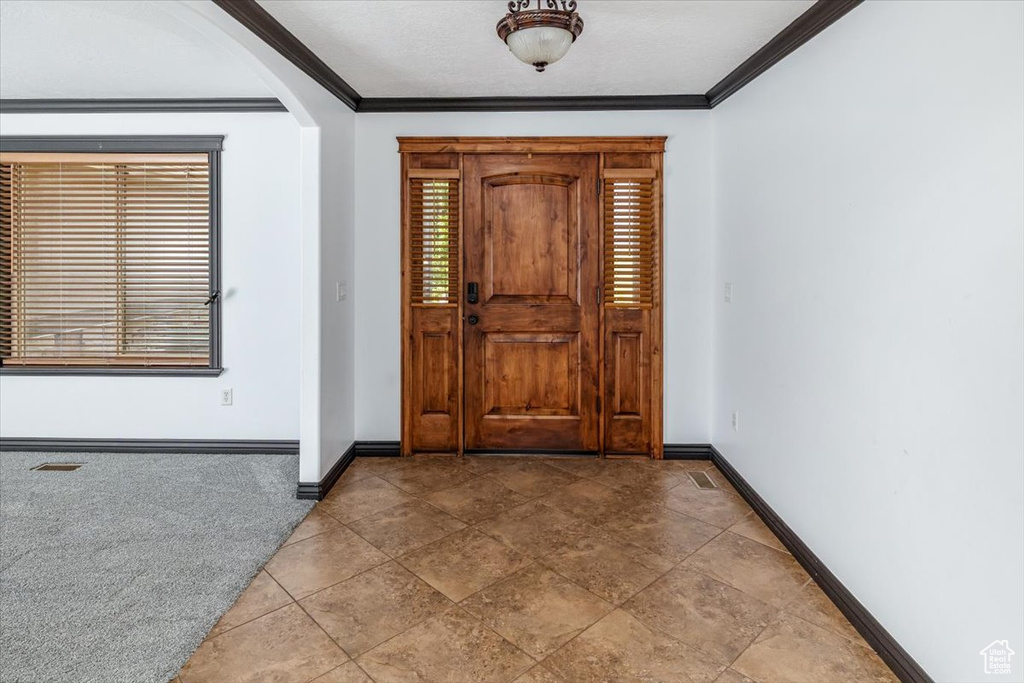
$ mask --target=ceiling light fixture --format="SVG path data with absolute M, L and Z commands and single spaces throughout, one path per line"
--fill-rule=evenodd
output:
M 496 28 L 498 35 L 507 45 L 512 53 L 520 60 L 535 67 L 538 72 L 543 72 L 546 67 L 564 57 L 575 40 L 583 31 L 584 24 L 576 10 L 577 0 L 537 0 L 537 9 L 529 9 L 532 0 L 511 0 L 508 4 L 509 13 L 499 21 Z

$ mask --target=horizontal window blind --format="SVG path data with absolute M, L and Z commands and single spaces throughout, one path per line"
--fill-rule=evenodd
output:
M 411 178 L 410 183 L 410 264 L 411 300 L 413 305 L 457 305 L 459 293 L 459 188 L 457 179 Z
M 211 344 L 211 188 L 208 154 L 94 154 L 4 153 L 0 155 L 0 358 L 5 366 L 101 366 L 158 367 L 209 366 Z
M 606 306 L 637 308 L 648 308 L 652 306 L 656 287 L 657 255 L 655 178 L 617 178 L 605 179 L 604 194 L 605 233 L 604 246 L 604 302 Z

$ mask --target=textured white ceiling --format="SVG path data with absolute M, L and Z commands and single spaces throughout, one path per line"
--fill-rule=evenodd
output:
M 272 96 L 272 92 L 252 71 L 228 51 L 160 8 L 163 2 L 115 0 L 0 0 L 0 98 L 183 98 Z
M 577 0 L 586 28 L 566 57 L 542 74 L 519 62 L 496 36 L 495 25 L 508 9 L 504 0 L 259 0 L 260 4 L 310 48 L 364 97 L 415 97 L 648 95 L 704 93 L 813 4 L 813 0 Z

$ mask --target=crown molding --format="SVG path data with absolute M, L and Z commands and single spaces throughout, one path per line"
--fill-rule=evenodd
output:
M 358 113 L 409 112 L 435 112 L 456 111 L 467 112 L 524 111 L 593 111 L 704 109 L 710 108 L 707 98 L 700 94 L 681 95 L 623 96 L 510 97 L 432 98 L 363 98 L 358 108 Z
M 287 112 L 286 108 L 277 98 L 152 98 L 130 99 L 115 98 L 111 99 L 92 98 L 88 99 L 0 99 L 0 113 L 154 113 L 177 112 Z
M 221 8 L 356 112 L 433 112 L 456 111 L 494 112 L 501 111 L 564 111 L 710 109 L 726 99 L 860 4 L 864 0 L 819 0 L 761 48 L 703 95 L 694 94 L 634 96 L 556 97 L 364 98 L 325 63 L 307 46 L 254 0 L 212 0 Z
M 706 93 L 710 108 L 716 106 L 832 24 L 860 4 L 864 0 L 819 0 L 750 57 L 741 64 Z
M 215 4 L 281 54 L 355 112 L 362 97 L 343 78 L 336 73 L 307 46 L 254 0 L 212 0 Z

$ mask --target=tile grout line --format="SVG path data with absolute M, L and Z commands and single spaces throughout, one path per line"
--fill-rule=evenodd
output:
M 543 562 L 543 558 L 548 557 L 562 548 L 556 549 L 540 556 L 533 556 L 518 550 L 506 543 L 483 530 L 478 528 L 478 525 L 490 520 L 504 513 L 532 502 L 539 501 L 543 498 L 554 493 L 560 489 L 578 482 L 582 480 L 587 480 L 597 484 L 604 488 L 619 494 L 628 495 L 630 486 L 624 487 L 627 491 L 586 476 L 582 476 L 570 471 L 555 467 L 573 476 L 577 477 L 576 481 L 566 484 L 546 493 L 534 497 L 526 496 L 527 500 L 520 504 L 500 511 L 474 522 L 461 518 L 444 509 L 430 501 L 425 499 L 424 496 L 452 489 L 482 477 L 487 477 L 507 489 L 520 495 L 526 495 L 512 489 L 496 478 L 488 476 L 493 470 L 481 473 L 451 487 L 420 493 L 412 493 L 403 489 L 381 477 L 378 478 L 402 490 L 409 495 L 424 503 L 444 513 L 449 515 L 467 525 L 465 528 L 471 528 L 499 543 L 520 554 L 531 561 L 528 564 L 515 572 L 496 581 L 467 596 L 458 602 L 453 601 L 448 597 L 439 591 L 437 592 L 446 598 L 453 606 L 457 607 L 470 617 L 481 623 L 487 628 L 519 651 L 524 653 L 528 657 L 535 662 L 534 666 L 538 666 L 550 657 L 568 645 L 594 625 L 615 611 L 620 610 L 631 617 L 636 619 L 641 623 L 655 631 L 672 640 L 692 648 L 705 656 L 709 657 L 709 661 L 718 662 L 701 649 L 684 642 L 662 630 L 654 624 L 650 624 L 644 620 L 637 617 L 623 607 L 624 605 L 639 594 L 662 579 L 668 574 L 678 568 L 688 559 L 697 552 L 729 530 L 729 527 L 723 528 L 669 507 L 659 502 L 654 504 L 655 506 L 694 521 L 714 527 L 718 529 L 716 534 L 700 545 L 695 548 L 683 558 L 677 562 L 672 563 L 670 567 L 664 572 L 659 574 L 649 583 L 617 604 L 606 599 L 586 588 L 580 585 L 554 568 L 547 565 Z M 529 653 L 524 651 L 492 628 L 485 622 L 468 611 L 462 604 L 477 595 L 485 591 L 508 581 L 523 571 L 534 566 L 538 565 L 547 570 L 552 572 L 566 581 L 594 597 L 612 608 L 602 616 L 602 617 L 586 627 L 555 650 L 542 658 L 538 659 Z M 644 552 L 649 552 L 664 559 L 669 559 L 657 553 L 654 553 L 602 527 L 591 523 L 585 520 L 578 520 L 590 530 L 610 537 L 629 546 Z M 384 550 L 376 548 L 389 557 L 405 570 L 411 572 L 418 580 L 423 581 L 416 573 L 399 561 L 399 558 L 417 550 L 441 541 L 463 529 L 452 532 L 432 542 L 406 552 L 398 556 L 392 556 Z M 388 639 L 374 646 L 371 650 L 376 648 L 405 633 L 412 628 L 422 623 L 432 617 L 427 617 Z M 569 514 L 564 511 L 553 507 L 543 502 L 539 503 L 549 509 L 557 511 L 563 514 Z M 681 485 L 685 484 L 685 480 L 679 482 L 665 491 L 666 494 Z M 380 511 L 372 513 L 359 519 L 364 519 L 369 516 L 385 511 L 402 504 L 400 503 Z M 743 591 L 739 591 L 758 602 L 763 602 L 757 598 L 748 594 Z M 360 573 L 361 574 L 381 566 L 382 565 L 378 564 Z M 369 543 L 369 540 L 365 539 L 354 530 L 349 529 L 365 541 Z M 723 668 L 719 675 L 727 669 L 731 667 L 731 663 Z M 338 520 L 332 516 L 332 518 L 348 528 L 347 524 Z M 751 512 L 747 512 L 739 521 L 748 517 Z M 771 618 L 774 620 L 777 614 L 783 611 L 780 607 L 777 613 Z M 794 595 L 804 588 L 805 582 L 801 587 Z M 722 489 L 722 493 L 730 493 L 726 489 Z M 719 581 L 713 577 L 708 576 L 710 580 Z M 737 590 L 739 589 L 729 584 L 725 584 Z M 764 629 L 762 629 L 754 639 L 756 639 Z M 308 615 L 304 608 L 300 605 L 304 612 Z M 351 662 L 356 660 L 350 656 Z M 771 548 L 771 546 L 761 543 L 767 547 Z M 703 572 L 696 572 L 706 576 Z M 653 470 L 658 471 L 658 469 L 652 467 Z M 359 575 L 353 575 L 352 579 Z M 304 597 L 310 597 L 314 593 Z M 342 649 L 348 656 L 348 652 Z M 330 516 L 330 512 L 326 513 Z M 433 586 L 429 586 L 435 590 Z M 450 605 L 447 609 L 451 609 Z
M 371 473 L 346 485 L 350 485 L 373 477 L 401 491 L 413 499 L 387 507 L 346 523 L 335 517 L 325 507 L 320 510 L 329 518 L 380 552 L 387 558 L 351 576 L 299 598 L 289 593 L 264 565 L 262 569 L 292 602 L 233 626 L 217 634 L 212 640 L 263 617 L 295 604 L 348 658 L 344 663 L 318 675 L 322 676 L 340 668 L 350 661 L 371 680 L 375 680 L 354 659 L 299 602 L 392 562 L 443 597 L 448 604 L 435 614 L 427 616 L 363 652 L 361 656 L 382 646 L 412 629 L 454 607 L 459 609 L 462 614 L 480 624 L 488 631 L 533 662 L 527 671 L 540 666 L 608 616 L 618 610 L 672 641 L 681 643 L 704 655 L 718 666 L 717 660 L 696 646 L 690 645 L 625 609 L 627 603 L 680 567 L 695 554 L 727 532 L 788 556 L 793 557 L 788 553 L 756 539 L 734 532 L 730 529 L 750 518 L 752 513 L 748 511 L 742 518 L 723 528 L 667 506 L 659 502 L 654 503 L 655 508 L 716 528 L 717 532 L 676 562 L 670 562 L 671 566 L 652 580 L 617 603 L 608 600 L 581 585 L 558 570 L 545 564 L 543 560 L 571 543 L 563 544 L 553 550 L 537 555 L 523 552 L 479 527 L 497 517 L 521 507 L 534 503 L 547 510 L 565 515 L 582 524 L 587 534 L 596 533 L 610 537 L 627 546 L 669 560 L 665 556 L 647 549 L 626 538 L 547 503 L 543 499 L 567 487 L 583 481 L 589 481 L 605 489 L 620 495 L 627 495 L 645 492 L 643 487 L 633 488 L 629 486 L 620 488 L 562 468 L 544 460 L 539 460 L 576 479 L 539 495 L 524 494 L 507 485 L 493 474 L 498 471 L 498 467 L 482 472 L 472 472 L 470 477 L 452 486 L 422 493 L 411 493 L 375 473 Z M 548 570 L 611 608 L 599 618 L 583 628 L 575 635 L 550 653 L 538 658 L 518 646 L 464 607 L 465 603 L 481 593 L 509 581 L 522 572 L 535 566 Z M 401 562 L 401 558 L 418 550 L 440 542 L 468 528 L 472 529 L 527 559 L 528 563 L 516 571 L 493 582 L 456 602 L 427 582 L 415 572 Z M 421 502 L 466 525 L 430 542 L 396 555 L 389 553 L 378 547 L 348 525 L 413 501 Z M 526 499 L 522 502 L 472 522 L 455 515 L 423 497 L 445 491 L 479 480 L 482 476 L 486 477 L 506 489 Z M 828 634 L 835 636 L 864 648 L 865 644 L 856 642 L 843 634 L 819 625 L 791 612 L 786 608 L 796 603 L 801 593 L 812 580 L 808 578 L 780 608 L 775 609 L 766 624 L 732 662 L 725 666 L 719 674 L 732 667 L 763 633 L 767 628 L 784 614 Z M 700 571 L 689 569 L 711 580 L 728 586 L 759 602 L 766 603 L 733 585 Z M 341 529 L 328 529 L 291 544 L 279 547 L 272 558 L 285 548 Z M 666 494 L 684 484 L 686 479 L 674 475 L 673 479 L 682 479 L 678 483 L 662 492 Z M 642 465 L 656 471 L 664 470 L 644 461 Z M 400 465 L 390 470 L 396 471 L 406 466 Z M 718 470 L 712 467 L 709 471 L 718 474 Z M 730 490 L 722 489 L 722 493 L 729 494 Z M 868 645 L 866 650 L 875 653 Z
M 341 646 L 333 636 L 325 630 L 321 624 L 296 600 L 296 604 L 299 608 L 325 635 L 347 658 L 346 661 L 333 669 L 322 673 L 317 676 L 318 677 L 343 666 L 346 663 L 354 660 L 350 653 Z
M 342 580 L 323 587 L 299 598 L 295 597 L 285 589 L 289 596 L 296 602 L 300 600 L 304 600 L 339 584 L 354 578 L 379 567 L 388 562 L 394 562 L 407 571 L 408 571 L 422 581 L 420 577 L 410 570 L 403 564 L 399 562 L 399 558 L 410 553 L 438 542 L 454 534 L 467 528 L 474 528 L 469 524 L 460 529 L 455 530 L 426 544 L 411 549 L 399 555 L 395 556 L 380 548 L 364 537 L 357 531 L 349 526 L 349 523 L 344 522 L 332 516 L 341 526 L 349 531 L 378 551 L 382 553 L 387 558 L 385 561 L 378 563 Z M 394 505 L 369 514 L 356 520 L 352 520 L 352 522 L 358 522 L 376 514 L 390 510 L 401 505 L 407 504 L 412 501 L 408 501 Z M 437 509 L 441 512 L 450 516 L 465 525 L 466 523 L 413 494 L 406 494 L 414 497 L 417 500 Z M 290 547 L 311 539 L 304 539 L 288 546 L 282 546 L 279 551 L 285 547 Z M 309 538 L 312 538 L 328 533 L 335 530 L 328 530 Z
M 435 614 L 429 615 L 417 621 L 408 627 L 365 650 L 358 655 L 359 658 L 386 644 L 425 622 L 440 615 L 454 607 L 458 607 L 458 604 L 453 601 L 446 595 L 430 586 L 431 589 L 435 591 L 450 603 Z M 417 575 L 412 574 L 419 580 L 429 586 L 426 582 Z M 402 566 L 403 569 L 409 570 Z M 355 661 L 356 657 L 351 660 Z
M 471 618 L 481 623 L 484 627 L 493 632 L 500 638 L 509 644 L 517 650 L 524 653 L 529 658 L 534 661 L 534 666 L 536 666 L 559 650 L 573 640 L 591 627 L 593 623 L 589 625 L 567 641 L 553 652 L 540 659 L 535 658 L 529 653 L 523 650 L 496 631 L 481 619 L 467 610 L 462 604 L 477 595 L 487 590 L 488 589 L 505 582 L 509 580 L 517 574 L 533 566 L 538 564 L 542 567 L 554 573 L 570 583 L 591 595 L 602 602 L 611 606 L 612 609 L 605 613 L 601 618 L 594 622 L 594 624 L 598 622 L 609 614 L 613 613 L 615 610 L 621 607 L 599 596 L 588 589 L 578 584 L 570 578 L 565 576 L 556 570 L 547 566 L 540 562 L 540 558 L 522 552 L 505 543 L 499 539 L 495 538 L 489 534 L 487 532 L 477 528 L 475 524 L 467 527 L 473 529 L 510 549 L 520 555 L 529 560 L 529 563 L 515 572 L 487 585 L 465 597 L 461 600 L 457 602 L 451 600 L 448 596 L 441 593 L 447 599 L 456 607 L 460 609 Z M 423 582 L 423 579 L 411 569 L 398 561 L 398 557 L 394 560 L 399 563 L 402 567 L 414 575 Z M 537 498 L 529 499 L 521 505 L 526 505 L 554 492 L 559 489 L 554 490 Z M 595 531 L 603 531 L 595 526 L 583 520 L 579 520 L 583 523 Z M 500 512 L 495 515 L 482 519 L 476 524 L 482 523 L 502 513 Z M 558 511 L 565 515 L 566 513 L 543 503 L 540 503 L 549 509 Z M 545 557 L 557 551 L 557 549 L 540 557 Z M 389 641 L 383 641 L 382 643 L 374 647 L 374 649 Z M 421 546 L 421 548 L 431 545 L 433 543 Z M 391 638 L 395 638 L 402 634 L 397 634 Z M 564 486 L 568 486 L 577 482 L 573 482 Z M 443 538 L 433 542 L 434 543 L 444 539 Z M 602 486 L 606 486 L 597 482 L 595 482 Z M 509 509 L 515 509 L 519 505 Z M 407 629 L 401 633 L 404 633 L 410 629 Z M 485 474 L 480 476 L 486 476 Z M 558 487 L 563 489 L 564 487 Z M 431 588 L 435 588 L 432 585 Z M 507 512 L 508 510 L 502 511 Z M 423 501 L 426 502 L 430 501 Z M 636 547 L 640 546 L 633 546 Z
M 294 596 L 290 593 L 287 594 L 297 603 L 311 597 L 347 581 L 355 578 L 395 560 L 381 551 L 379 551 L 387 557 L 387 559 L 364 569 L 341 580 L 325 586 L 299 598 Z
M 282 610 L 292 605 L 297 603 L 293 600 L 292 602 L 273 609 L 265 613 L 218 633 L 212 637 L 207 636 L 201 641 L 200 646 L 204 643 L 212 641 L 217 639 L 224 635 L 236 630 L 242 626 L 246 625 Z M 191 660 L 191 657 L 186 663 Z
M 323 512 L 339 523 L 347 526 L 350 523 L 356 522 L 384 511 L 391 509 L 400 505 L 406 504 L 410 501 L 404 501 L 367 513 L 367 514 L 347 522 L 335 516 L 324 506 Z M 350 482 L 340 488 L 342 489 L 352 484 L 363 482 L 372 477 L 396 489 L 407 496 L 417 497 L 403 489 L 380 477 L 371 474 L 366 477 Z M 318 507 L 325 501 L 318 501 L 316 507 Z
M 253 581 L 260 572 L 265 572 L 270 579 L 280 588 L 291 601 L 291 602 L 285 605 L 275 608 L 223 630 L 211 637 L 208 632 L 204 637 L 202 642 L 210 641 L 263 617 L 285 608 L 293 604 L 297 604 L 297 600 L 267 571 L 264 565 L 253 578 Z M 235 606 L 253 582 L 251 581 L 231 606 L 220 617 L 217 623 Z M 216 622 L 212 628 L 216 627 Z
M 560 572 L 555 568 L 549 566 L 543 563 L 543 558 L 551 555 L 558 551 L 557 549 L 536 559 L 536 562 L 565 579 L 571 583 L 588 592 L 605 602 L 612 605 L 613 609 L 592 624 L 589 625 L 567 641 L 553 652 L 537 662 L 541 664 L 549 658 L 567 646 L 577 638 L 616 610 L 621 610 L 626 614 L 648 627 L 673 641 L 677 642 L 693 649 L 708 657 L 709 661 L 713 661 L 717 664 L 718 660 L 711 657 L 710 655 L 699 648 L 684 642 L 664 631 L 657 626 L 649 623 L 633 614 L 624 607 L 626 603 L 662 579 L 676 569 L 680 568 L 683 563 L 704 547 L 728 531 L 728 528 L 722 528 L 691 516 L 677 511 L 660 504 L 656 504 L 657 506 L 688 518 L 689 519 L 717 528 L 718 532 L 713 536 L 689 553 L 677 563 L 673 563 L 670 568 L 656 577 L 656 578 L 618 604 L 608 601 L 582 586 Z M 579 520 L 591 528 L 610 536 L 628 545 L 630 545 L 646 552 L 652 552 L 616 535 L 601 527 L 591 524 L 584 520 Z M 710 578 L 738 591 L 741 590 L 735 587 L 708 576 Z M 616 489 L 600 482 L 594 482 L 612 490 L 615 491 Z M 743 591 L 740 591 L 745 595 L 765 604 L 759 599 L 752 596 Z M 718 674 L 719 676 L 727 669 L 731 667 L 731 664 L 724 667 Z M 796 593 L 803 589 L 806 583 L 801 586 Z M 706 576 L 703 572 L 694 572 Z M 763 629 L 757 633 L 759 635 L 765 629 Z M 677 487 L 674 486 L 669 489 L 669 491 Z M 665 557 L 656 553 L 651 553 L 663 557 Z M 569 514 L 562 511 L 560 511 L 564 514 Z M 496 585 L 501 581 L 491 585 Z M 780 613 L 782 610 L 780 607 L 779 609 Z M 754 643 L 752 639 L 751 644 Z M 680 482 L 680 485 L 684 482 Z M 767 623 L 765 627 L 767 629 Z
M 517 574 L 534 565 L 538 564 L 545 569 L 551 571 L 571 584 L 588 593 L 605 604 L 610 605 L 612 609 L 607 612 L 598 619 L 584 628 L 578 633 L 553 651 L 542 658 L 538 660 L 528 653 L 525 654 L 535 660 L 536 665 L 540 665 L 549 658 L 567 646 L 595 625 L 617 610 L 623 611 L 624 613 L 646 625 L 648 624 L 636 617 L 631 613 L 624 609 L 623 605 L 644 590 L 645 590 L 669 573 L 680 566 L 683 562 L 699 550 L 726 531 L 726 529 L 719 529 L 718 533 L 696 548 L 684 558 L 677 563 L 672 563 L 671 567 L 663 573 L 618 604 L 608 600 L 579 584 L 556 569 L 547 565 L 543 562 L 543 558 L 548 557 L 561 549 L 561 548 L 556 549 L 538 557 L 528 555 L 519 551 L 504 543 L 499 539 L 493 539 L 499 542 L 531 559 L 531 563 L 525 567 L 479 590 L 465 598 L 457 604 L 461 607 L 462 603 L 483 592 L 492 587 L 496 586 L 509 580 Z M 585 520 L 578 520 L 595 531 L 602 533 L 633 547 L 646 552 L 668 559 L 663 556 L 648 550 L 628 541 L 620 538 L 598 526 L 591 524 Z M 703 651 L 693 647 L 666 633 L 660 629 L 654 629 L 658 632 L 672 640 L 692 648 L 706 655 Z M 469 612 L 463 607 L 462 609 L 475 618 L 482 622 L 486 626 L 486 622 Z M 550 509 L 556 510 L 564 514 L 570 514 L 550 506 L 544 505 Z M 599 482 L 594 482 L 611 490 L 615 489 Z M 491 537 L 486 531 L 480 530 L 483 533 Z M 700 520 L 694 520 L 696 521 L 708 524 Z
M 412 572 L 415 576 L 415 573 L 399 561 L 399 558 L 421 548 L 423 548 L 438 542 L 464 529 L 459 529 L 452 532 L 431 542 L 410 550 L 397 556 L 392 555 L 386 551 L 378 547 L 354 530 L 349 527 L 349 523 L 356 522 L 371 516 L 394 508 L 400 505 L 407 504 L 409 501 L 405 503 L 398 503 L 394 505 L 368 514 L 355 520 L 351 520 L 347 523 L 331 515 L 330 511 L 326 509 L 322 510 L 322 512 L 343 527 L 347 529 L 364 541 L 388 557 L 389 559 L 383 562 L 374 565 L 347 578 L 319 589 L 307 595 L 301 597 L 297 597 L 290 593 L 271 573 L 267 568 L 265 563 L 261 570 L 266 572 L 270 577 L 288 596 L 294 603 L 298 603 L 298 602 L 339 584 L 361 575 L 384 564 L 388 561 L 394 561 L 406 570 Z M 492 535 L 481 529 L 477 528 L 478 525 L 490 520 L 499 515 L 532 502 L 538 502 L 549 509 L 568 515 L 569 513 L 553 507 L 542 501 L 540 499 L 554 493 L 560 488 L 564 488 L 572 485 L 578 482 L 571 482 L 571 483 L 563 485 L 549 492 L 535 498 L 531 498 L 519 505 L 499 512 L 484 518 L 474 523 L 471 523 L 466 520 L 457 517 L 446 510 L 442 509 L 429 501 L 422 498 L 422 495 L 426 495 L 432 493 L 450 489 L 439 489 L 436 491 L 425 492 L 424 494 L 413 494 L 403 490 L 403 492 L 438 510 L 443 513 L 449 515 L 467 526 L 463 528 L 472 528 L 513 550 L 514 551 L 532 559 L 532 561 L 538 561 L 543 557 L 545 557 L 558 550 L 552 551 L 542 556 L 534 558 L 514 548 L 508 544 L 500 540 L 502 539 L 494 538 Z M 592 524 L 585 520 L 579 519 L 579 521 L 593 530 L 610 536 L 626 544 L 646 552 L 652 552 L 620 537 L 619 536 L 607 530 Z M 289 544 L 284 544 L 277 549 L 274 554 L 267 562 L 274 558 L 283 548 L 294 546 L 322 535 L 336 531 L 335 529 L 329 529 Z M 356 483 L 372 477 L 397 488 L 401 488 L 384 479 L 373 473 L 369 473 L 368 475 L 349 483 Z M 720 532 L 689 554 L 682 560 L 673 567 L 670 571 L 687 559 L 691 555 L 715 538 L 717 538 L 721 533 L 721 531 L 726 531 L 729 529 L 722 529 Z M 656 504 L 675 513 L 705 524 L 709 524 L 711 526 L 716 526 L 692 517 L 684 513 Z M 612 491 L 621 492 L 614 488 L 601 482 L 590 480 Z M 244 624 L 252 621 L 260 617 L 256 617 L 245 622 L 222 632 L 222 634 Z M 566 470 L 560 470 L 578 477 L 580 479 L 586 479 L 586 477 L 582 477 Z M 491 470 L 489 471 L 478 475 L 473 478 L 479 478 L 487 475 Z M 317 505 L 311 508 L 311 512 L 315 509 L 319 508 L 322 501 L 318 501 Z M 652 583 L 652 584 L 669 572 L 666 572 L 658 576 Z M 493 480 L 507 489 L 508 487 L 498 480 Z M 472 478 L 454 486 L 458 486 L 473 480 Z M 391 468 L 393 470 L 400 469 L 404 466 L 397 466 L 399 467 Z M 562 577 L 572 581 L 568 577 Z M 515 492 L 512 488 L 508 490 Z M 261 616 L 271 613 L 268 612 Z M 657 555 L 659 553 L 651 553 Z M 600 596 L 595 596 L 601 599 Z M 276 610 L 271 610 L 271 612 L 276 611 Z M 677 487 L 672 487 L 673 489 Z M 661 557 L 665 557 L 660 555 L 659 555 Z

